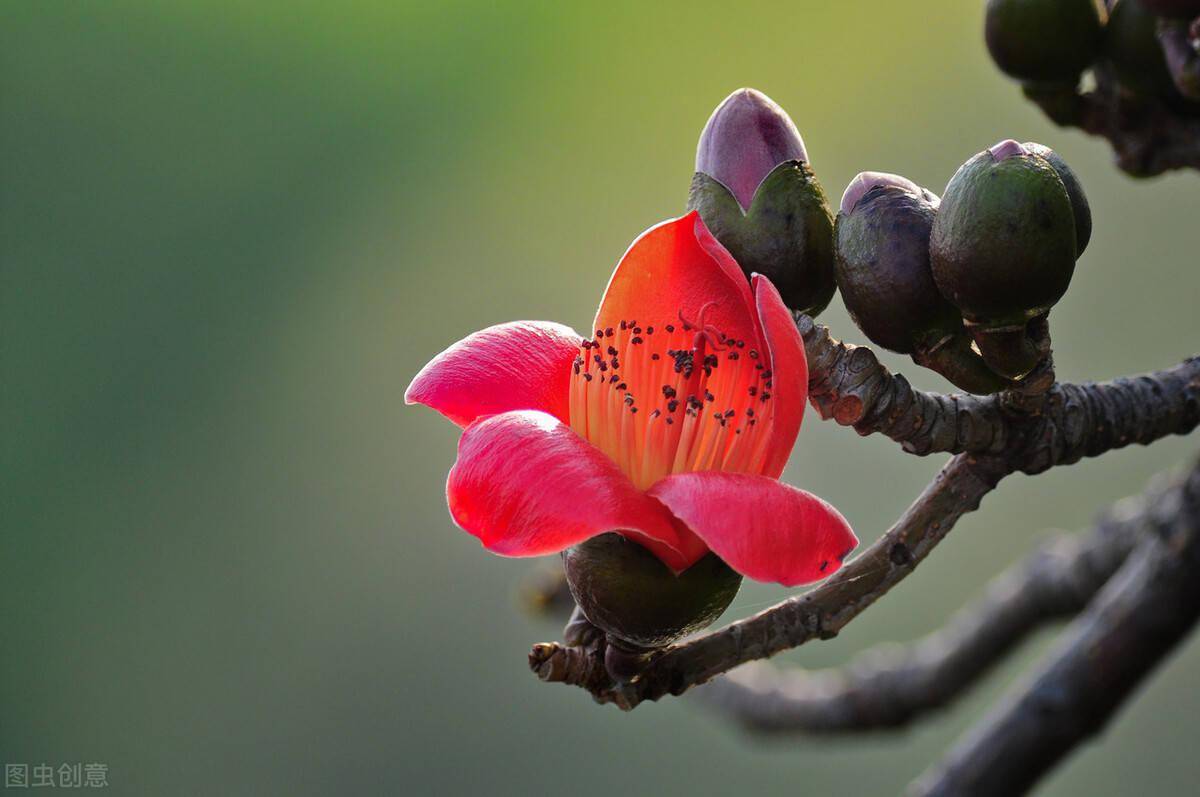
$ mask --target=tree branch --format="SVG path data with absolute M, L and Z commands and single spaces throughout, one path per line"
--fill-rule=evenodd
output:
M 743 663 L 768 657 L 816 638 L 828 638 L 903 579 L 1004 476 L 1015 471 L 1033 474 L 1132 443 L 1146 444 L 1169 434 L 1190 432 L 1200 421 L 1200 358 L 1193 358 L 1172 369 L 1102 384 L 1051 385 L 1053 371 L 1048 357 L 1037 380 L 991 397 L 946 396 L 914 390 L 903 377 L 890 375 L 870 349 L 841 343 L 805 315 L 797 318 L 809 361 L 810 400 L 822 414 L 865 434 L 882 431 L 918 455 L 947 450 L 957 454 L 887 533 L 819 587 L 720 630 L 648 655 L 641 673 L 628 683 L 616 683 L 604 667 L 604 642 L 593 635 L 576 645 L 536 644 L 529 654 L 529 667 L 543 680 L 582 686 L 598 700 L 630 709 L 643 701 L 681 693 Z
M 1092 91 L 1025 89 L 1025 95 L 1042 109 L 1053 122 L 1064 127 L 1074 127 L 1095 136 L 1107 139 L 1113 148 L 1117 167 L 1134 176 L 1146 177 L 1181 168 L 1200 169 L 1200 117 L 1178 112 L 1161 99 L 1132 94 L 1122 88 L 1109 67 L 1097 64 L 1093 69 L 1096 85 Z M 1182 62 L 1171 66 L 1173 76 L 1178 75 L 1185 89 L 1192 90 L 1187 64 Z
M 1139 684 L 1192 628 L 1200 614 L 1200 463 L 1145 509 L 1150 531 L 1085 612 L 1070 625 L 1038 669 L 1013 688 L 975 728 L 962 737 L 947 757 L 910 788 L 911 795 L 1010 795 L 1023 793 L 1078 745 L 1098 733 Z
M 883 645 L 860 653 L 844 668 L 812 672 L 795 668 L 781 669 L 764 662 L 754 662 L 697 689 L 696 695 L 704 704 L 755 731 L 829 733 L 899 727 L 956 699 L 1034 631 L 1045 624 L 1079 613 L 1125 560 L 1140 532 L 1144 497 L 1131 514 L 1127 501 L 1115 507 L 1088 534 L 1061 534 L 994 579 L 980 599 L 957 612 L 944 627 L 910 645 Z
M 902 375 L 892 375 L 870 348 L 844 343 L 832 338 L 827 328 L 802 315 L 796 321 L 805 343 L 810 369 L 810 401 L 823 417 L 853 428 L 860 434 L 882 433 L 900 443 L 905 450 L 918 455 L 940 452 L 1001 456 L 1017 470 L 1030 475 L 1134 443 L 1147 444 L 1167 435 L 1189 433 L 1200 423 L 1200 357 L 1193 357 L 1170 369 L 1098 384 L 1054 384 L 1033 403 L 1018 391 L 1007 391 L 992 396 L 948 395 L 915 390 Z
M 604 668 L 602 646 L 568 647 L 553 643 L 536 645 L 530 655 L 530 666 L 541 680 L 567 683 L 587 688 L 599 702 L 612 702 L 627 710 L 646 700 L 656 700 L 667 694 L 677 695 L 747 661 L 765 658 L 817 638 L 830 639 L 855 617 L 912 572 L 963 515 L 977 508 L 980 502 L 1011 469 L 997 459 L 963 456 L 953 458 L 890 530 L 820 586 L 720 630 L 664 649 L 652 655 L 643 671 L 631 684 L 615 684 Z

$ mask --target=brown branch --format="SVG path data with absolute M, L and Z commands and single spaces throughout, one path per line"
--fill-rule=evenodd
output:
M 805 342 L 810 368 L 810 401 L 823 417 L 854 428 L 860 434 L 881 433 L 900 443 L 908 452 L 920 455 L 941 452 L 1001 456 L 1020 472 L 1032 474 L 1134 443 L 1147 444 L 1167 435 L 1189 433 L 1200 423 L 1200 357 L 1192 357 L 1174 368 L 1099 384 L 1054 384 L 1032 401 L 1020 391 L 1008 391 L 988 397 L 931 393 L 914 389 L 903 376 L 891 374 L 870 348 L 847 344 L 832 338 L 827 328 L 804 315 L 796 320 Z
M 1146 497 L 1138 501 L 1133 513 L 1127 501 L 1117 506 L 1088 534 L 1063 534 L 1049 541 L 1031 555 L 995 578 L 980 599 L 958 611 L 944 627 L 910 645 L 885 645 L 862 652 L 844 668 L 811 672 L 795 668 L 781 669 L 765 662 L 754 662 L 699 688 L 696 695 L 706 706 L 756 731 L 826 733 L 899 727 L 955 700 L 1040 626 L 1080 612 L 1126 558 L 1139 534 Z
M 1073 621 L 1037 670 L 1013 688 L 976 727 L 965 734 L 943 762 L 926 772 L 910 789 L 910 794 L 923 796 L 972 794 L 981 797 L 1022 794 L 1079 744 L 1096 735 L 1139 684 L 1194 626 L 1200 611 L 1200 466 L 1193 466 L 1188 475 L 1146 508 L 1153 534 L 1148 534 L 1083 614 Z
M 1200 169 L 1200 117 L 1178 111 L 1162 99 L 1133 94 L 1120 86 L 1111 69 L 1104 65 L 1098 65 L 1092 70 L 1097 85 L 1090 91 L 1026 88 L 1025 95 L 1041 108 L 1052 121 L 1063 127 L 1073 127 L 1110 141 L 1117 166 L 1128 174 L 1140 177 L 1153 176 L 1170 170 L 1186 168 Z M 1187 88 L 1186 64 L 1174 66 Z
M 963 455 L 952 459 L 889 531 L 819 587 L 715 632 L 667 648 L 652 655 L 643 671 L 631 684 L 617 685 L 606 672 L 600 644 L 571 647 L 550 643 L 535 646 L 530 655 L 530 666 L 541 680 L 571 684 L 587 688 L 599 702 L 612 702 L 627 710 L 641 702 L 683 692 L 745 662 L 765 658 L 816 638 L 829 639 L 861 612 L 907 576 L 946 535 L 961 516 L 977 508 L 981 500 L 1011 469 L 997 459 Z

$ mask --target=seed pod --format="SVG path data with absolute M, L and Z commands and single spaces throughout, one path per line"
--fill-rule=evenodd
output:
M 1146 10 L 1160 17 L 1175 19 L 1192 19 L 1200 17 L 1200 0 L 1139 0 Z
M 628 647 L 646 649 L 660 647 L 710 625 L 724 612 L 738 592 L 743 578 L 711 552 L 677 576 L 648 550 L 616 533 L 608 533 L 591 539 L 562 552 L 564 567 L 570 589 L 579 607 L 591 623 Z
M 779 106 L 757 91 L 744 88 L 730 95 L 714 112 L 701 135 L 697 150 L 696 167 L 689 194 L 687 210 L 697 210 L 714 237 L 730 252 L 746 274 L 762 273 L 774 283 L 788 307 L 815 315 L 827 306 L 834 292 L 832 218 L 822 187 L 809 165 L 807 153 L 794 123 Z
M 1003 72 L 1024 82 L 1043 84 L 1076 83 L 1083 71 L 1095 60 L 1100 50 L 1106 11 L 1100 0 L 988 0 L 985 15 L 985 39 L 993 60 Z
M 1089 243 L 1092 230 L 1092 218 L 1089 204 L 1082 186 L 1077 177 L 1060 155 L 1047 146 L 1034 142 L 1026 142 L 1022 145 L 1025 150 L 1046 160 L 1054 170 L 1063 184 L 1070 199 L 1074 216 L 1076 236 L 1076 257 L 1081 256 Z
M 961 311 L 986 362 L 995 372 L 1015 380 L 1036 366 L 1040 353 L 1025 331 L 1029 321 L 1045 313 L 1063 296 L 1071 280 L 1077 253 L 1075 214 L 1068 191 L 1049 162 L 1009 139 L 969 159 L 953 176 L 947 186 L 931 232 L 930 257 L 933 276 L 941 293 Z

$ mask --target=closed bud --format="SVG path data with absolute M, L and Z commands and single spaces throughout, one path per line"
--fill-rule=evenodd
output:
M 930 264 L 939 291 L 961 311 L 987 364 L 997 373 L 1015 380 L 1034 368 L 1042 354 L 1027 333 L 1027 324 L 1045 313 L 1064 295 L 1072 276 L 1077 253 L 1076 212 L 1067 189 L 1052 165 L 1029 148 L 1009 139 L 979 154 L 960 167 L 946 187 L 930 238 Z
M 1107 13 L 1101 0 L 988 0 L 985 15 L 985 40 L 994 61 L 1003 72 L 1024 82 L 1038 84 L 1074 84 L 1100 52 Z
M 989 369 L 972 349 L 958 309 L 941 295 L 932 277 L 929 256 L 930 234 L 939 204 L 939 197 L 900 175 L 865 171 L 854 178 L 844 192 L 835 225 L 836 277 L 846 308 L 855 322 L 872 342 L 894 351 L 910 354 L 917 363 L 940 373 L 957 386 L 974 393 L 991 393 L 1009 385 Z
M 563 551 L 564 568 L 570 590 L 579 608 L 590 623 L 608 634 L 609 638 L 634 649 L 651 649 L 663 646 L 710 625 L 724 612 L 738 592 L 743 578 L 713 553 L 709 553 L 678 576 L 644 547 L 615 533 L 606 533 Z
M 826 307 L 834 291 L 831 214 L 823 190 L 810 167 L 805 146 L 793 122 L 780 107 L 764 95 L 751 89 L 742 89 L 731 94 L 714 112 L 702 132 L 697 149 L 696 168 L 689 195 L 688 210 L 698 210 L 708 229 L 734 257 L 748 277 L 757 272 L 769 277 L 791 309 L 815 314 Z
M 910 354 L 926 344 L 931 344 L 962 326 L 958 310 L 943 298 L 933 280 L 929 260 L 929 240 L 939 198 L 903 177 L 879 172 L 868 172 L 857 175 L 844 192 L 835 226 L 836 276 L 842 299 L 853 320 L 872 342 L 896 352 Z
M 1043 158 L 1054 170 L 1065 187 L 1072 206 L 1075 224 L 1077 258 L 1083 254 L 1089 242 L 1092 231 L 1092 220 L 1090 206 L 1082 186 L 1074 172 L 1059 154 L 1047 146 L 1034 142 L 1025 142 L 1022 146 L 1025 151 Z
M 748 210 L 759 185 L 782 162 L 795 160 L 807 162 L 807 155 L 802 138 L 794 123 L 782 108 L 764 94 L 753 89 L 743 88 L 732 93 L 714 110 L 700 136 L 696 157 L 696 171 L 705 173 L 729 189 L 744 210 Z

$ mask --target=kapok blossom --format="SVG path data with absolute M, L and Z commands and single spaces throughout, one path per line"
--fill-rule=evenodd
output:
M 807 399 L 807 367 L 802 340 L 774 285 L 758 274 L 748 283 L 736 262 L 693 213 L 652 227 L 634 242 L 613 273 L 588 339 L 560 324 L 523 321 L 497 325 L 468 336 L 427 363 L 406 391 L 405 402 L 425 404 L 464 428 L 447 485 L 447 500 L 454 521 L 492 551 L 506 556 L 536 556 L 557 552 L 613 530 L 647 548 L 678 574 L 712 551 L 743 576 L 790 586 L 819 580 L 834 572 L 858 542 L 843 516 L 820 497 L 778 482 L 799 431 Z

